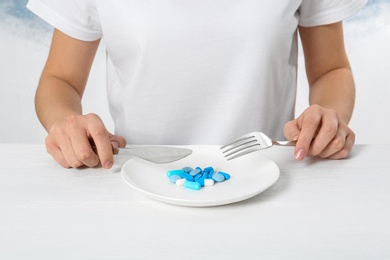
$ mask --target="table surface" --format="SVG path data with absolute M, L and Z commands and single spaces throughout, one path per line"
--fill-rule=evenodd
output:
M 291 147 L 274 147 L 260 152 L 275 162 L 280 167 L 280 176 L 275 184 L 262 193 L 248 200 L 224 206 L 203 208 L 181 207 L 151 200 L 134 190 L 123 181 L 120 174 L 121 166 L 130 158 L 118 154 L 113 169 L 63 169 L 47 154 L 44 145 L 0 144 L 0 259 L 245 259 L 390 259 L 390 174 L 389 165 L 390 145 L 356 145 L 349 159 L 335 161 L 309 158 L 302 162 L 294 160 Z

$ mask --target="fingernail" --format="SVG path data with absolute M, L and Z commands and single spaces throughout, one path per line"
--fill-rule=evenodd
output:
M 293 141 L 297 141 L 298 140 L 298 136 L 296 136 L 291 140 Z
M 305 155 L 304 150 L 302 149 L 298 149 L 295 153 L 295 159 L 298 160 L 303 160 Z
M 109 161 L 110 162 L 106 162 L 104 165 L 105 170 L 106 169 L 110 169 L 113 165 L 113 162 Z

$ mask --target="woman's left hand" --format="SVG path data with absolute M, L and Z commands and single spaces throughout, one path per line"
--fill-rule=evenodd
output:
M 347 158 L 353 147 L 355 140 L 355 133 L 349 128 L 347 124 L 341 121 L 336 111 L 332 109 L 328 109 L 317 105 L 310 105 L 297 119 L 287 122 L 284 128 L 284 133 L 287 139 L 297 141 L 296 146 L 294 151 L 294 155 L 297 160 L 302 160 L 308 156 L 318 156 L 322 158 L 337 159 Z

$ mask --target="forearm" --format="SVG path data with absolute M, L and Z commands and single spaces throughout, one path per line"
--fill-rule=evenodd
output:
M 35 98 L 35 106 L 37 115 L 44 128 L 49 132 L 52 127 L 58 122 L 61 122 L 65 120 L 68 115 L 78 115 L 82 114 L 81 95 L 69 84 L 65 81 L 53 76 L 43 76 L 38 87 Z
M 309 101 L 311 105 L 316 104 L 326 108 L 334 109 L 338 114 L 339 118 L 345 123 L 348 124 L 352 116 L 355 100 L 355 86 L 351 70 L 348 68 L 340 68 L 331 71 L 325 74 L 314 82 L 310 87 Z

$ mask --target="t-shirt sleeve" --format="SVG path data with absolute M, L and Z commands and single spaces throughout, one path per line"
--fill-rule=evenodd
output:
M 29 9 L 34 13 L 60 31 L 74 38 L 85 41 L 93 41 L 102 37 L 102 30 L 94 1 L 90 0 L 29 0 L 27 7 Z
M 343 20 L 353 15 L 359 11 L 369 0 L 303 0 L 301 6 L 299 10 L 300 18 L 299 25 L 306 27 L 316 26 L 321 25 L 335 23 Z

